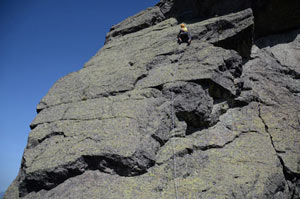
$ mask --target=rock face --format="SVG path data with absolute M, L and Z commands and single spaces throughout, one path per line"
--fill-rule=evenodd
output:
M 24 154 L 19 175 L 7 190 L 5 198 L 9 199 L 20 198 L 28 199 L 61 198 L 156 198 L 255 199 L 300 199 L 300 38 L 299 3 L 295 0 L 282 1 L 274 0 L 263 1 L 255 0 L 250 1 L 208 0 L 196 0 L 182 1 L 163 0 L 153 7 L 141 12 L 113 27 L 107 35 L 106 45 L 80 70 L 70 74 L 57 81 L 37 107 L 38 115 L 30 125 L 32 129 Z M 186 19 L 193 38 L 191 46 L 177 45 L 178 24 Z

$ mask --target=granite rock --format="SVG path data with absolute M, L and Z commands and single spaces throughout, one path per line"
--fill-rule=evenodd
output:
M 300 25 L 291 20 L 294 16 L 287 15 L 285 9 L 296 6 L 292 0 L 271 5 L 276 0 L 263 3 L 248 0 L 245 4 L 238 3 L 234 6 L 228 1 L 189 1 L 163 0 L 156 5 L 112 27 L 107 36 L 106 44 L 81 69 L 58 80 L 37 106 L 37 115 L 30 125 L 31 129 L 18 176 L 5 193 L 5 199 L 22 198 L 26 199 L 65 198 L 101 198 L 192 198 L 221 199 L 230 198 L 291 199 L 300 198 L 300 164 Z M 186 19 L 193 38 L 191 46 L 177 44 L 176 38 L 181 20 Z M 282 3 L 284 9 L 278 13 L 284 23 L 273 26 L 273 22 L 265 16 L 276 13 Z M 192 4 L 193 11 L 188 12 Z M 271 26 L 264 29 L 265 24 Z M 296 10 L 295 15 L 300 16 Z

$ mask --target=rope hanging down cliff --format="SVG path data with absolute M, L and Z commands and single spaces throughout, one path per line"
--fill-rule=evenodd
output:
M 171 135 L 171 140 L 173 156 L 173 177 L 175 193 L 176 199 L 178 199 L 178 187 L 176 179 L 177 175 L 176 170 L 176 161 L 175 148 L 176 142 L 175 144 L 175 139 L 172 139 L 174 136 L 175 138 L 175 130 L 174 132 L 175 126 L 175 119 L 174 102 L 174 94 L 173 89 L 172 87 L 171 94 L 171 121 L 172 119 L 171 126 L 171 131 L 172 135 Z M 172 85 L 174 85 L 176 73 L 177 71 L 179 60 L 182 55 L 179 54 L 175 61 L 175 68 L 172 74 Z
M 175 193 L 176 199 L 178 199 L 178 187 L 176 179 L 177 175 L 176 169 L 176 162 L 175 145 L 176 147 L 175 139 L 172 139 L 173 138 L 175 137 L 175 120 L 174 101 L 174 92 L 172 88 L 171 93 L 171 121 L 172 119 L 171 126 L 171 131 L 172 135 L 171 136 L 171 141 L 173 156 L 173 178 Z M 177 37 L 178 39 L 178 43 L 180 44 L 183 42 L 185 42 L 189 45 L 187 45 L 188 47 L 191 43 L 191 38 L 190 34 L 187 29 L 185 25 L 186 24 L 180 24 L 182 30 L 179 33 Z M 174 85 L 176 75 L 179 61 L 180 59 L 183 55 L 178 54 L 178 56 L 175 60 L 175 68 L 172 74 L 172 85 Z M 186 36 L 188 36 L 186 41 L 184 40 L 184 36 L 188 35 Z M 181 34 L 181 32 L 184 32 L 184 34 Z M 179 47 L 179 45 L 177 49 L 178 51 Z

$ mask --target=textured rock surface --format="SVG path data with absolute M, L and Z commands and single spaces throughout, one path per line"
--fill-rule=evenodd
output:
M 164 0 L 152 8 L 145 10 L 113 27 L 107 37 L 105 46 L 78 71 L 70 74 L 57 81 L 37 107 L 38 115 L 30 125 L 32 129 L 23 157 L 21 168 L 18 176 L 6 192 L 5 198 L 24 198 L 28 199 L 53 198 L 175 198 L 176 185 L 179 198 L 193 198 L 222 199 L 226 198 L 295 199 L 300 197 L 300 29 L 278 34 L 274 33 L 300 27 L 296 22 L 287 23 L 295 16 L 287 16 L 284 9 L 280 14 L 285 24 L 278 24 L 275 29 L 259 27 L 264 23 L 272 26 L 272 21 L 266 17 L 262 24 L 259 20 L 262 15 L 272 15 L 278 7 L 277 3 L 269 13 L 269 6 L 275 1 L 268 1 L 261 6 L 260 1 L 247 1 L 244 5 L 236 4 L 233 8 L 228 1 L 187 1 L 183 4 L 178 1 Z M 176 38 L 179 24 L 184 17 L 188 20 L 193 39 L 191 46 L 177 45 Z M 284 8 L 295 7 L 295 1 L 286 1 Z M 254 40 L 255 36 L 270 34 Z M 209 18 L 217 14 L 225 16 Z M 192 4 L 193 11 L 188 12 Z M 265 8 L 265 14 L 259 9 Z M 202 12 L 206 8 L 206 13 Z
M 300 26 L 300 22 L 298 18 L 300 14 L 300 5 L 298 0 L 289 0 L 285 1 L 275 0 L 242 0 L 244 1 L 236 0 L 187 0 L 183 1 L 179 0 L 162 0 L 158 5 L 161 9 L 165 16 L 171 16 L 175 17 L 180 20 L 189 19 L 194 17 L 198 17 L 201 19 L 206 19 L 211 17 L 223 15 L 240 11 L 248 8 L 252 8 L 254 12 L 256 29 L 255 30 L 256 36 L 260 36 L 274 33 L 275 32 L 279 32 L 299 27 Z

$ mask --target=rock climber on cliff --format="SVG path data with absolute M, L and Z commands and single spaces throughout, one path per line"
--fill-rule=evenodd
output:
M 179 45 L 180 44 L 184 42 L 189 44 L 188 45 L 192 44 L 191 43 L 191 36 L 185 24 L 183 23 L 181 24 L 180 25 L 180 30 L 177 37 Z

